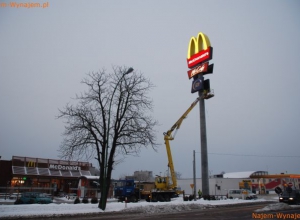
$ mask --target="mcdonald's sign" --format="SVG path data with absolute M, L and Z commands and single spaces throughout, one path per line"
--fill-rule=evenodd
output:
M 205 63 L 200 65 L 192 69 L 187 72 L 188 74 L 189 79 L 190 79 L 194 76 L 200 73 L 204 73 L 208 71 L 208 62 Z
M 27 166 L 28 167 L 35 167 L 35 162 L 33 161 L 28 161 Z
M 197 65 L 210 60 L 211 58 L 212 60 L 212 53 L 213 51 L 210 42 L 209 38 L 204 34 L 200 32 L 197 37 L 198 38 L 193 37 L 190 39 L 187 56 L 187 62 L 188 68 L 192 68 L 196 66 Z
M 201 78 L 199 79 L 194 80 L 192 84 L 191 93 L 195 93 L 195 92 L 203 90 L 203 81 Z

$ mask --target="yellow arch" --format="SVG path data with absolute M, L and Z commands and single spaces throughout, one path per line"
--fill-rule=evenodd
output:
M 198 33 L 197 39 L 194 37 L 191 38 L 189 44 L 187 56 L 188 59 L 190 59 L 192 55 L 193 55 L 201 51 L 201 50 L 205 50 L 209 47 L 211 46 L 209 38 L 204 33 L 200 32 L 201 33 Z

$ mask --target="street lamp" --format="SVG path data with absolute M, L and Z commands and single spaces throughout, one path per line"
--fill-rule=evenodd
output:
M 114 88 L 110 101 L 108 116 L 108 120 L 107 135 L 107 142 L 105 155 L 104 162 L 104 176 L 103 181 L 101 194 L 102 196 L 102 207 L 104 207 L 105 200 L 104 196 L 106 192 L 106 184 L 107 166 L 108 149 L 109 147 L 109 139 L 110 123 L 111 107 L 113 98 L 116 91 L 117 87 L 121 81 L 125 76 L 126 75 L 132 72 L 133 72 L 134 69 L 131 67 L 125 72 L 124 72 L 120 79 L 118 81 Z

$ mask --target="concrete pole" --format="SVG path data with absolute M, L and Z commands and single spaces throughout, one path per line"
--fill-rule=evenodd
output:
M 193 189 L 194 197 L 194 201 L 198 200 L 197 199 L 196 190 L 196 167 L 195 154 L 195 150 L 193 150 L 193 179 L 194 189 L 193 187 L 194 191 Z
M 205 195 L 209 195 L 209 185 L 208 166 L 208 161 L 207 142 L 206 126 L 205 109 L 205 102 L 203 98 L 200 98 L 199 102 L 200 110 L 200 126 L 201 146 L 201 162 L 202 182 L 202 194 Z M 199 97 L 202 97 L 202 91 L 198 91 Z M 204 78 L 203 76 L 202 76 L 198 77 L 201 78 L 203 84 Z

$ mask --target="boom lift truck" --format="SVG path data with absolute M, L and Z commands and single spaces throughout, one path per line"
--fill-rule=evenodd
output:
M 183 121 L 199 101 L 201 99 L 198 97 L 178 120 L 168 131 L 164 133 L 164 137 L 166 148 L 168 159 L 168 164 L 170 171 L 171 175 L 172 183 L 169 183 L 169 176 L 165 177 L 157 176 L 155 179 L 155 189 L 152 190 L 147 201 L 153 201 L 151 202 L 162 201 L 170 201 L 170 199 L 177 196 L 182 193 L 182 192 L 177 189 L 177 180 L 174 167 L 169 141 L 174 140 L 177 131 L 180 127 Z M 176 129 L 174 136 L 172 136 L 172 132 Z

